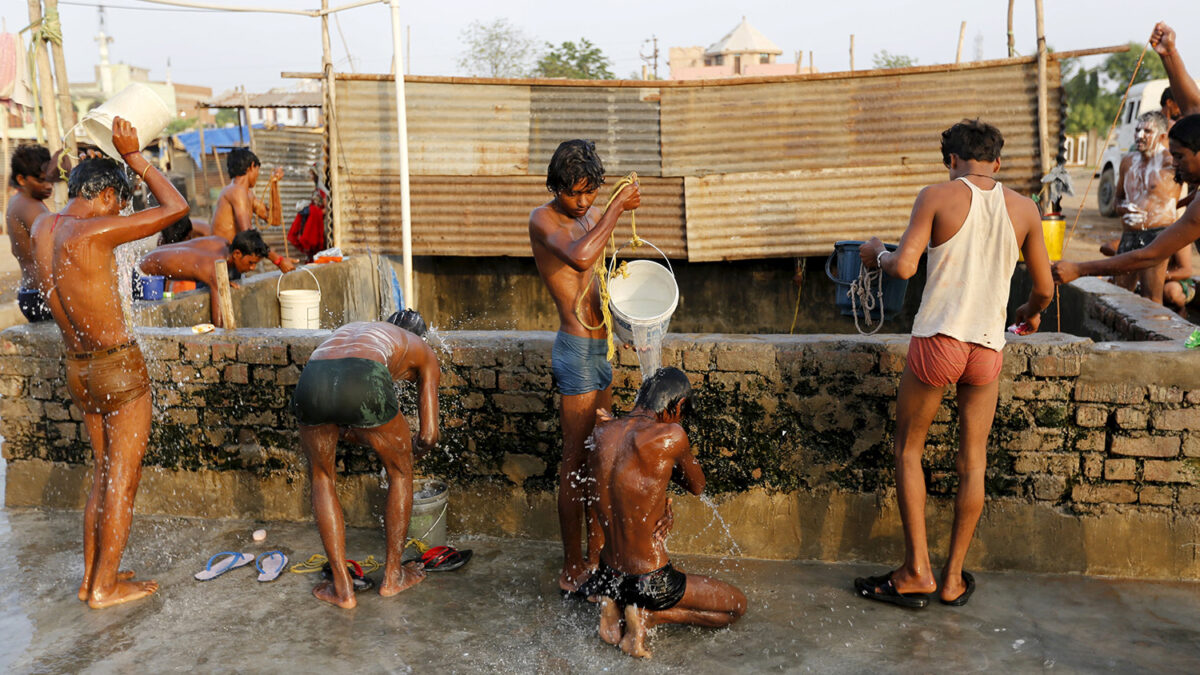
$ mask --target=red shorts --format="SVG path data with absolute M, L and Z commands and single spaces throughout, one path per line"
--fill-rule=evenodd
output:
M 966 343 L 942 334 L 929 337 L 912 337 L 909 345 L 907 361 L 909 369 L 924 383 L 934 387 L 941 387 L 954 383 L 973 385 L 985 385 L 996 379 L 1002 367 L 1003 359 L 1001 352 L 973 343 Z

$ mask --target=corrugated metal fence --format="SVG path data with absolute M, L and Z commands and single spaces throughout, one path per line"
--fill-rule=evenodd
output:
M 960 119 L 977 117 L 997 125 L 1006 137 L 1000 181 L 1026 194 L 1039 190 L 1036 62 L 1030 58 L 898 70 L 697 82 L 567 82 L 409 78 L 406 84 L 415 255 L 528 256 L 527 212 L 549 198 L 543 187 L 545 166 L 559 141 L 580 137 L 594 140 L 611 177 L 635 170 L 645 178 L 640 234 L 677 257 L 696 261 L 817 255 L 830 251 L 835 241 L 877 234 L 895 241 L 906 226 L 913 198 L 923 185 L 947 178 L 939 150 L 940 132 Z M 394 111 L 394 86 L 389 76 L 338 75 L 334 123 L 338 136 L 339 239 L 345 249 L 400 254 L 399 166 Z M 1060 138 L 1061 80 L 1058 61 L 1049 61 L 1050 136 Z

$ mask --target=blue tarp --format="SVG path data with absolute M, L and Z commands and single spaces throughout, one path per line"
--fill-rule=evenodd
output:
M 228 152 L 231 146 L 249 146 L 249 136 L 245 126 L 232 126 L 222 128 L 206 129 L 204 133 L 205 148 L 203 148 L 206 154 L 211 154 L 213 146 L 217 147 L 219 153 Z M 184 145 L 188 153 L 199 166 L 201 151 L 200 134 L 197 130 L 184 132 L 175 135 L 174 138 Z M 263 128 L 262 123 L 253 125 L 255 129 Z

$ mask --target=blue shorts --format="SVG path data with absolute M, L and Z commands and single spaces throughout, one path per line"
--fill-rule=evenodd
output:
M 564 395 L 580 395 L 595 391 L 606 389 L 612 382 L 612 368 L 607 359 L 607 340 L 598 338 L 588 338 L 570 335 L 560 330 L 557 334 L 552 351 L 552 371 L 560 393 Z

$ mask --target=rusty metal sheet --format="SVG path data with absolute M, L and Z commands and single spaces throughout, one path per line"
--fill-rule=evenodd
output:
M 928 163 L 900 169 L 888 166 L 811 169 L 783 172 L 726 174 L 684 178 L 689 261 L 700 261 L 824 255 L 832 252 L 834 241 L 876 236 L 895 243 L 906 227 L 914 198 L 923 186 L 948 178 L 942 165 Z
M 485 177 L 439 176 L 413 176 L 411 184 L 414 255 L 439 256 L 531 256 L 528 234 L 529 211 L 551 199 L 540 176 Z M 364 177 L 350 181 L 343 196 L 346 212 L 342 248 L 348 252 L 362 252 L 368 249 L 376 253 L 396 255 L 401 254 L 400 203 L 389 176 Z M 687 255 L 684 233 L 683 180 L 648 177 L 641 181 L 643 196 L 642 207 L 637 211 L 639 236 L 657 245 L 670 257 L 680 259 Z M 624 216 L 615 233 L 618 245 L 630 237 L 629 218 Z M 609 195 L 608 187 L 601 189 L 595 204 L 603 210 Z M 638 254 L 649 256 L 658 255 L 645 247 Z
M 736 86 L 662 89 L 661 108 L 663 175 L 700 176 L 711 174 L 775 172 L 829 167 L 896 166 L 940 160 L 938 149 L 940 132 L 960 119 L 978 117 L 999 127 L 1005 136 L 1004 159 L 1032 158 L 1028 166 L 1037 167 L 1036 66 L 1030 62 L 999 66 L 867 77 L 850 76 L 810 81 L 798 80 Z M 1050 102 L 1060 98 L 1060 72 L 1056 61 L 1049 68 Z M 1014 189 L 1032 190 L 1039 175 L 1036 169 L 1013 183 Z M 1058 114 L 1052 114 L 1050 136 L 1059 137 Z
M 271 171 L 276 167 L 284 167 L 284 176 L 280 182 L 280 196 L 283 215 L 281 228 L 268 227 L 259 224 L 264 239 L 274 250 L 284 252 L 286 231 L 298 210 L 297 203 L 301 201 L 307 204 L 313 194 L 314 184 L 309 173 L 309 167 L 321 160 L 324 134 L 294 129 L 279 128 L 270 130 L 264 129 L 255 131 L 255 152 L 263 166 L 263 172 L 259 180 L 258 192 L 266 185 Z
M 528 86 L 497 86 L 429 83 L 408 83 L 405 89 L 410 171 L 411 175 L 528 175 L 529 165 L 530 94 Z M 399 157 L 396 127 L 394 82 L 390 81 L 342 81 L 337 82 L 337 110 L 331 122 L 337 126 L 339 149 L 337 161 L 354 175 L 399 175 Z
M 606 88 L 549 86 L 531 86 L 529 153 L 530 172 L 536 175 L 544 172 L 554 151 L 562 141 L 578 138 L 594 141 L 608 175 L 624 175 L 631 171 L 648 176 L 661 176 L 661 160 L 659 148 L 659 89 Z

